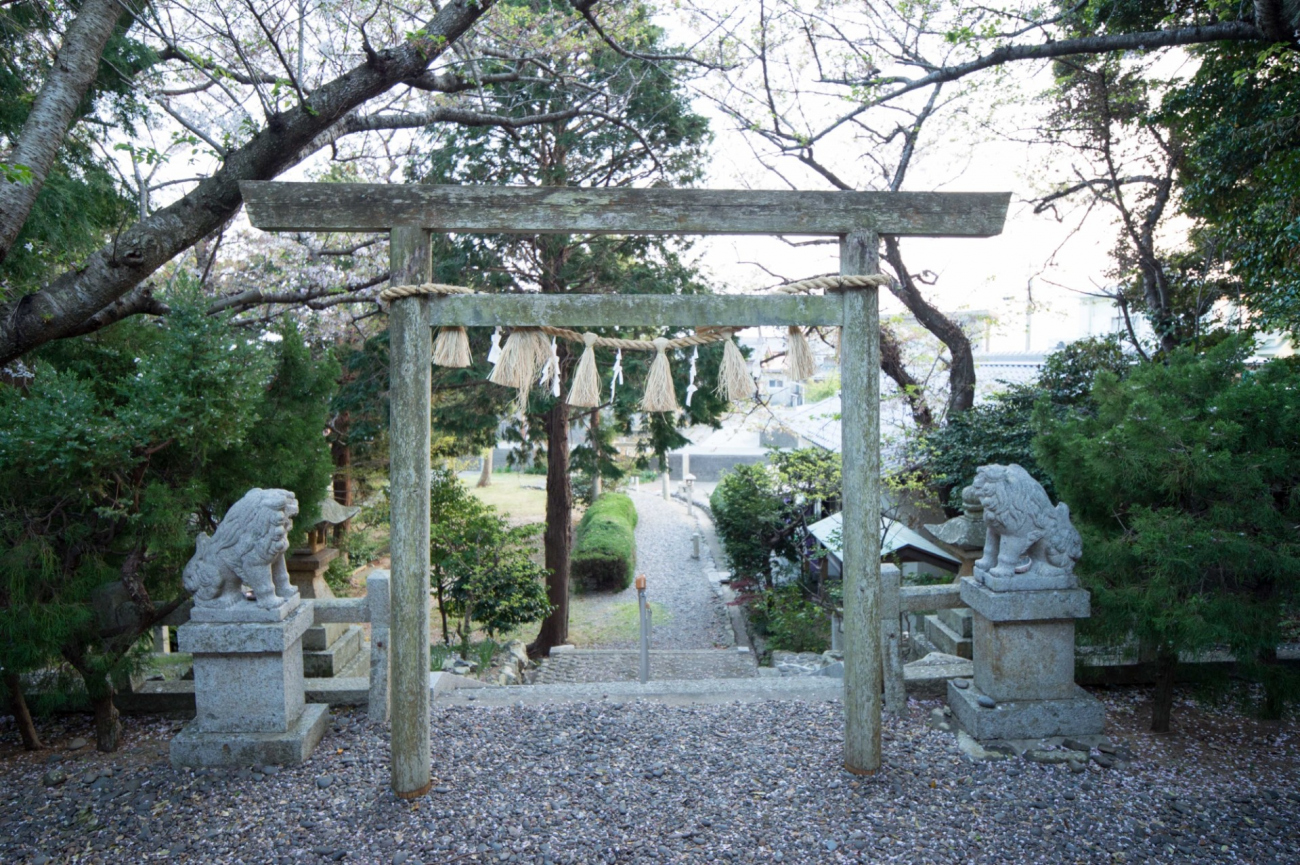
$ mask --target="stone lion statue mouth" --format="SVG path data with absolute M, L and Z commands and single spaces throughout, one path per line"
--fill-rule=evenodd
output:
M 183 587 L 194 595 L 196 607 L 231 608 L 246 601 L 241 586 L 250 586 L 259 607 L 270 610 L 285 604 L 299 594 L 290 582 L 285 562 L 294 517 L 300 512 L 296 498 L 289 490 L 253 488 L 230 508 L 213 535 L 201 534 L 196 538 L 196 552 L 183 571 Z
M 992 464 L 980 467 L 972 484 L 964 493 L 977 500 L 984 509 L 986 537 L 983 555 L 974 565 L 975 579 L 993 590 L 1028 589 L 1069 589 L 1078 585 L 1072 568 L 1082 555 L 1081 538 L 1072 523 L 1068 506 L 1063 502 L 1053 506 L 1042 485 L 1020 466 Z

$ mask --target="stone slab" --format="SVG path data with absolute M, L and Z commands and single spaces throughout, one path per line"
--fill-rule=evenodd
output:
M 968 608 L 950 608 L 939 610 L 936 614 L 937 618 L 952 631 L 961 638 L 967 639 L 973 637 L 973 611 Z
M 313 625 L 312 601 L 303 601 L 282 622 L 252 623 L 212 622 L 193 621 L 179 628 L 177 634 L 179 651 L 196 654 L 236 653 L 241 654 L 283 652 L 291 645 L 296 645 L 308 628 Z
M 330 563 L 341 555 L 340 550 L 333 547 L 324 547 L 317 551 L 309 553 L 295 553 L 286 557 L 286 568 L 292 575 L 294 571 L 310 573 L 327 569 Z
M 262 765 L 296 765 L 305 761 L 322 738 L 328 726 L 330 717 L 328 707 L 322 704 L 308 704 L 285 733 L 267 733 L 212 732 L 201 730 L 195 721 L 186 725 L 170 744 L 170 761 L 174 767 L 224 767 Z
M 255 601 L 246 600 L 231 606 L 213 606 L 197 604 L 191 609 L 190 622 L 206 623 L 272 624 L 284 621 L 300 607 L 301 595 L 296 590 L 278 606 L 270 609 L 263 608 Z
M 988 588 L 996 592 L 1039 591 L 1056 591 L 1077 589 L 1078 583 L 1077 576 L 1072 573 L 1067 574 L 1043 575 L 1026 574 L 1009 577 L 997 577 L 979 569 L 973 569 L 973 579 Z
M 968 659 L 973 658 L 973 642 L 969 637 L 963 637 L 938 616 L 933 615 L 924 617 L 925 637 L 939 652 Z
M 346 627 L 342 636 L 324 650 L 307 650 L 304 637 L 303 664 L 304 675 L 308 677 L 331 677 L 339 674 L 360 652 L 363 641 L 362 629 L 357 626 Z M 307 632 L 307 636 L 311 636 L 312 629 Z
M 1102 733 L 1105 725 L 1105 709 L 1098 700 L 1076 685 L 1074 695 L 1068 699 L 1012 701 L 1000 702 L 993 708 L 985 708 L 978 705 L 980 693 L 976 686 L 960 689 L 949 682 L 947 698 L 959 726 L 978 741 L 1038 738 L 1057 736 L 1090 736 Z
M 328 649 L 347 632 L 348 626 L 343 623 L 328 623 L 314 625 L 305 632 L 302 641 L 303 649 L 310 651 L 324 651 Z
M 1084 618 L 1090 617 L 1090 593 L 1083 589 L 1028 591 L 994 591 L 978 583 L 971 577 L 963 577 L 960 592 L 962 601 L 978 614 L 992 621 L 1039 621 Z
M 973 667 L 970 660 L 949 654 L 934 652 L 921 659 L 904 665 L 904 686 L 908 696 L 920 699 L 942 699 L 947 694 L 947 682 L 954 678 L 970 678 L 973 674 Z

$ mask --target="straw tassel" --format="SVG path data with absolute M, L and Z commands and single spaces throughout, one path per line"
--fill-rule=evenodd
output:
M 786 361 L 787 376 L 791 379 L 797 381 L 804 381 L 812 377 L 815 371 L 815 363 L 806 337 L 802 329 L 797 326 L 790 326 L 789 331 Z
M 507 338 L 497 363 L 489 376 L 489 381 L 499 385 L 520 389 L 525 391 L 532 386 L 542 368 L 549 359 L 549 345 L 544 335 L 536 328 L 520 328 L 512 331 Z
M 754 381 L 749 372 L 748 366 L 739 348 L 732 339 L 728 338 L 724 343 L 723 357 L 720 367 L 716 391 L 718 395 L 732 402 L 737 402 L 752 397 L 755 390 Z
M 441 367 L 462 368 L 472 366 L 472 360 L 468 336 L 464 327 L 441 327 L 435 339 L 433 353 L 433 364 Z
M 600 405 L 601 385 L 594 352 L 594 344 L 597 338 L 596 334 L 588 332 L 582 335 L 585 347 L 575 371 L 572 385 L 567 401 L 569 405 L 581 407 L 596 407 Z
M 641 407 L 643 411 L 674 412 L 679 409 L 675 394 L 668 357 L 666 353 L 667 339 L 660 336 L 653 341 L 656 349 L 656 355 L 648 373 L 645 392 L 643 396 Z

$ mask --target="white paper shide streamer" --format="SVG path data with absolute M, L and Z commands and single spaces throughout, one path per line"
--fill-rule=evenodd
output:
M 697 364 L 699 352 L 698 346 L 693 348 L 689 367 L 688 384 L 686 392 L 685 403 L 687 407 L 691 406 L 693 395 L 698 389 L 696 382 L 697 378 Z
M 611 372 L 611 390 L 610 397 L 611 403 L 614 399 L 616 386 L 623 384 L 622 350 L 619 348 L 616 352 L 614 365 Z

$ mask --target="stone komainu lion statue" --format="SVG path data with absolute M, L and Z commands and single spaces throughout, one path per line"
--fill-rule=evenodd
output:
M 245 601 L 241 585 L 246 584 L 251 588 L 260 607 L 273 610 L 297 594 L 289 580 L 285 559 L 292 520 L 300 511 L 294 493 L 286 490 L 253 488 L 233 505 L 212 535 L 200 534 L 196 540 L 196 552 L 183 571 L 183 585 L 186 590 L 194 593 L 196 606 L 231 607 Z
M 1068 589 L 1078 585 L 1072 569 L 1081 556 L 1081 538 L 1071 522 L 1068 506 L 1063 502 L 1053 507 L 1043 487 L 1018 464 L 1006 465 L 988 465 L 978 468 L 973 484 L 966 490 L 983 506 L 986 535 L 983 555 L 974 565 L 975 579 L 993 590 L 1021 589 Z

